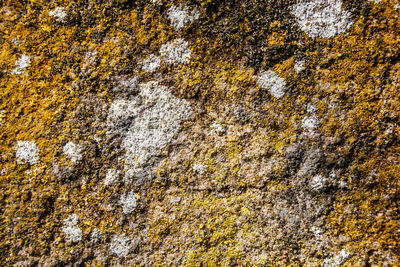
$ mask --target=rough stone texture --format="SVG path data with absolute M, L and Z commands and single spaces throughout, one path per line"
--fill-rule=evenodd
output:
M 204 0 L 182 1 L 71 0 L 59 1 L 5 1 L 0 4 L 0 220 L 0 266 L 367 266 L 400 266 L 400 215 L 398 206 L 400 193 L 400 94 L 400 17 L 398 0 L 322 0 L 224 1 Z

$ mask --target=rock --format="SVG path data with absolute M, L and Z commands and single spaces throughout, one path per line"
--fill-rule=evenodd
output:
M 399 103 L 400 65 L 398 61 L 400 42 L 398 1 L 279 0 L 275 1 L 151 1 L 69 0 L 58 6 L 50 1 L 5 1 L 0 8 L 0 136 L 0 148 L 1 266 L 104 266 L 282 266 L 399 265 L 398 197 L 400 193 L 399 164 Z

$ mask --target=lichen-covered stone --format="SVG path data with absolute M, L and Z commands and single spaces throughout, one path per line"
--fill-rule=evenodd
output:
M 397 0 L 343 0 L 211 1 L 207 0 L 185 1 L 84 1 L 5 1 L 0 7 L 0 202 L 0 266 L 11 266 L 298 266 L 398 266 L 400 258 L 398 197 L 400 192 L 399 165 L 400 137 L 399 106 L 400 64 L 398 60 L 400 45 L 400 18 Z

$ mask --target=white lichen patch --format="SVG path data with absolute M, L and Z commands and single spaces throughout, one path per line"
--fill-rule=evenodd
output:
M 255 266 L 266 266 L 266 262 L 267 262 L 269 257 L 267 252 L 265 251 L 263 251 L 259 254 L 251 254 L 246 257 L 247 258 L 249 262 L 253 262 Z
M 108 169 L 104 180 L 104 185 L 115 185 L 119 180 L 120 172 L 118 170 L 112 169 Z
M 311 230 L 317 239 L 318 238 L 322 238 L 323 236 L 324 231 L 320 228 L 315 226 L 313 226 L 312 225 Z
M 225 127 L 224 127 L 220 124 L 216 122 L 215 122 L 209 127 L 212 129 L 211 132 L 212 134 L 223 135 L 226 131 Z
M 109 111 L 109 115 L 108 117 L 109 123 L 118 123 L 119 121 L 123 121 L 129 118 L 129 117 L 133 117 L 140 113 L 140 109 L 138 106 L 140 103 L 135 100 L 130 100 L 118 99 L 114 101 L 113 101 L 110 107 Z
M 318 191 L 323 189 L 326 186 L 327 180 L 328 182 L 327 178 L 321 175 L 317 175 L 313 177 L 312 176 L 310 183 L 311 189 Z
M 168 9 L 167 14 L 169 20 L 174 28 L 178 29 L 182 28 L 186 25 L 193 22 L 197 19 L 199 18 L 200 14 L 196 9 L 189 8 L 188 6 L 180 5 L 177 6 L 173 5 Z
M 17 164 L 22 164 L 25 162 L 29 163 L 31 165 L 36 164 L 39 160 L 40 156 L 39 155 L 39 150 L 34 141 L 18 141 L 16 147 L 16 152 Z
M 58 7 L 51 11 L 49 11 L 49 16 L 55 17 L 57 22 L 63 22 L 67 16 L 67 13 L 65 7 Z
M 152 73 L 153 72 L 157 70 L 160 66 L 161 62 L 161 59 L 157 56 L 153 54 L 152 54 L 144 60 L 141 64 L 142 68 L 143 71 Z
M 176 196 L 171 196 L 168 198 L 168 202 L 172 204 L 176 204 L 180 202 L 182 199 L 182 197 Z
M 123 182 L 126 184 L 130 184 L 132 181 L 134 177 L 135 172 L 134 169 L 130 168 L 131 169 L 127 169 L 123 178 Z
M 96 50 L 89 50 L 84 53 L 83 61 L 80 70 L 81 68 L 82 73 L 87 75 L 91 73 L 93 68 L 97 62 L 99 58 L 98 53 Z
M 348 183 L 347 183 L 344 181 L 339 181 L 338 184 L 339 188 L 342 189 L 347 189 L 348 187 Z
M 131 116 L 130 126 L 125 134 L 122 142 L 122 146 L 126 152 L 126 157 L 125 164 L 133 166 L 143 164 L 152 156 L 159 154 L 159 151 L 172 141 L 175 135 L 180 131 L 181 123 L 185 120 L 192 114 L 192 110 L 189 104 L 184 100 L 175 97 L 164 87 L 155 82 L 149 82 L 140 86 L 140 92 L 137 99 L 131 101 L 119 100 L 117 104 L 113 103 L 111 107 L 109 118 L 112 123 L 116 124 L 118 120 Z
M 4 114 L 4 110 L 0 110 L 0 127 L 2 125 Z
M 268 90 L 270 94 L 274 97 L 279 99 L 280 98 L 285 94 L 286 90 L 286 84 L 285 79 L 281 77 L 273 71 L 266 71 L 255 77 L 257 85 L 261 88 L 264 89 Z
M 313 131 L 317 129 L 319 124 L 319 120 L 318 120 L 317 116 L 312 114 L 312 115 L 307 116 L 303 118 L 301 122 L 302 128 L 309 131 Z
M 122 207 L 123 211 L 123 213 L 128 215 L 129 214 L 133 212 L 137 205 L 137 197 L 135 193 L 133 192 L 129 192 L 129 193 L 121 195 L 120 199 L 120 203 Z
M 11 40 L 11 41 L 14 45 L 19 46 L 21 44 L 20 40 L 16 37 Z
M 350 12 L 342 8 L 342 1 L 338 0 L 303 0 L 293 6 L 291 11 L 302 31 L 304 31 L 309 37 L 314 38 L 318 37 L 329 38 L 339 34 L 345 33 L 350 28 L 353 23 Z
M 115 90 L 119 88 L 124 88 L 128 91 L 130 92 L 134 91 L 137 87 L 139 83 L 139 78 L 136 76 L 129 78 L 118 77 L 119 79 L 119 86 L 116 87 L 112 90 Z
M 340 251 L 338 255 L 337 254 L 334 258 L 328 259 L 327 258 L 324 262 L 324 267 L 333 267 L 340 266 L 343 264 L 350 258 L 351 254 L 347 251 L 344 249 Z
M 31 57 L 26 55 L 21 55 L 21 57 L 15 62 L 16 66 L 12 71 L 11 73 L 16 75 L 20 75 L 24 73 L 29 65 Z
M 161 56 L 167 63 L 176 65 L 184 63 L 188 63 L 191 56 L 192 51 L 190 50 L 188 46 L 189 46 L 188 42 L 181 38 L 178 38 L 161 46 L 160 50 L 160 54 Z
M 207 168 L 205 165 L 198 163 L 199 164 L 194 164 L 192 168 L 194 172 L 195 172 L 199 174 L 204 174 L 206 172 Z
M 305 62 L 302 60 L 298 61 L 296 61 L 294 65 L 294 68 L 297 73 L 299 73 L 305 69 Z
M 63 152 L 66 156 L 67 158 L 71 160 L 71 162 L 76 163 L 81 160 L 82 156 L 81 150 L 82 152 L 82 150 L 80 146 L 73 143 L 73 142 L 69 142 L 63 146 Z
M 64 220 L 64 223 L 62 229 L 63 233 L 67 236 L 69 242 L 77 242 L 81 241 L 82 237 L 82 232 L 78 225 L 79 219 L 78 215 L 74 214 L 71 214 L 68 218 Z
M 97 243 L 102 239 L 103 235 L 101 231 L 97 228 L 94 228 L 91 233 L 90 235 L 90 239 L 93 243 Z
M 310 113 L 314 113 L 317 109 L 317 108 L 314 104 L 310 103 L 308 104 L 307 105 L 307 112 Z
M 114 254 L 118 257 L 123 257 L 127 256 L 130 251 L 131 247 L 130 240 L 125 234 L 120 234 L 122 235 L 114 235 L 111 241 L 110 248 L 110 252 Z

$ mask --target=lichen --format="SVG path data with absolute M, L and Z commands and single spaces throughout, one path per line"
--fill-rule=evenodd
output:
M 39 150 L 34 141 L 18 141 L 15 148 L 16 152 L 17 163 L 19 164 L 23 164 L 25 162 L 29 163 L 31 165 L 36 164 L 39 160 Z
M 120 202 L 121 206 L 122 204 L 123 213 L 125 214 L 129 214 L 133 212 L 137 205 L 137 197 L 135 193 L 131 192 L 128 193 L 124 195 L 121 195 Z
M 159 68 L 161 63 L 161 59 L 153 54 L 150 54 L 142 63 L 142 70 L 148 72 L 153 72 Z
M 271 94 L 273 96 L 276 98 L 281 98 L 285 93 L 286 89 L 286 85 L 285 80 L 272 71 L 266 71 L 262 73 L 257 77 L 257 85 L 262 88 L 268 90 Z
M 82 232 L 78 225 L 78 222 L 79 218 L 76 214 L 72 214 L 66 219 L 64 221 L 63 225 L 62 230 L 67 237 L 70 242 L 78 242 L 82 240 Z
M 191 56 L 192 52 L 189 48 L 189 46 L 188 42 L 181 38 L 178 38 L 161 46 L 160 50 L 160 54 L 161 56 L 167 63 L 177 65 L 177 64 L 188 63 Z
M 79 145 L 77 145 L 70 141 L 63 146 L 63 152 L 66 156 L 67 158 L 71 160 L 71 162 L 76 163 L 81 160 L 82 156 L 82 150 Z
M 342 1 L 330 0 L 322 0 L 310 1 L 306 0 L 295 4 L 292 8 L 292 12 L 295 17 L 297 22 L 302 30 L 306 32 L 308 36 L 314 38 L 318 37 L 329 38 L 347 31 L 347 30 L 353 23 L 351 19 L 351 14 L 342 8 Z
M 120 234 L 122 235 L 116 235 L 112 238 L 111 242 L 110 249 L 111 252 L 119 257 L 122 257 L 127 256 L 130 250 L 130 243 L 129 238 L 124 234 Z
M 168 18 L 173 26 L 177 29 L 183 28 L 183 27 L 199 18 L 199 14 L 200 15 L 198 11 L 194 9 L 190 9 L 189 7 L 183 5 L 179 5 L 177 6 L 172 6 L 168 9 L 167 14 Z
M 105 176 L 104 183 L 106 185 L 114 185 L 118 182 L 120 174 L 121 173 L 117 170 L 113 169 L 108 169 Z
M 31 60 L 30 61 L 30 56 L 26 55 L 21 55 L 21 57 L 17 60 L 15 64 L 16 66 L 12 71 L 11 73 L 16 75 L 20 75 L 24 73 L 26 69 L 29 65 Z
M 375 4 L 370 1 L 274 1 L 195 1 L 88 1 L 82 2 L 69 0 L 62 3 L 6 1 L 1 8 L 0 39 L 0 108 L 1 112 L 0 205 L 2 212 L 0 230 L 0 265 L 161 265 L 272 265 L 399 265 L 398 223 L 399 119 L 399 18 L 396 1 L 388 0 Z M 34 147 L 18 154 L 18 142 L 34 142 Z M 176 17 L 176 10 L 183 10 L 188 14 Z
M 184 100 L 177 99 L 170 94 L 166 87 L 160 85 L 156 82 L 151 82 L 141 85 L 139 97 L 141 97 L 143 106 L 135 105 L 131 102 L 124 104 L 136 118 L 132 121 L 130 126 L 125 134 L 121 145 L 127 150 L 126 163 L 134 166 L 137 164 L 143 164 L 153 155 L 158 154 L 160 149 L 164 148 L 173 138 L 179 132 L 181 123 L 192 114 L 189 104 Z M 113 104 L 113 111 L 110 116 L 115 117 L 116 104 Z M 127 116 L 123 109 L 118 109 L 118 111 Z
M 67 16 L 68 15 L 66 11 L 65 7 L 57 7 L 53 10 L 49 11 L 49 16 L 55 17 L 57 22 L 63 22 Z

